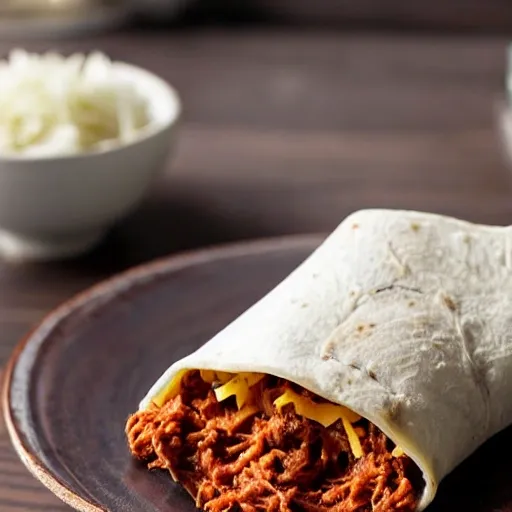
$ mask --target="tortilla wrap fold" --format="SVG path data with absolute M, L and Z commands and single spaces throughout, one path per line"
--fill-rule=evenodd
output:
M 140 404 L 140 409 L 146 409 L 156 397 L 164 395 L 173 379 L 184 369 L 207 369 L 230 372 L 262 372 L 287 379 L 331 401 L 345 406 L 372 422 L 416 462 L 423 474 L 425 487 L 417 509 L 422 510 L 433 500 L 440 480 L 489 438 L 512 422 L 512 265 L 512 228 L 478 225 L 438 215 L 408 211 L 382 210 L 362 210 L 347 217 L 313 254 L 274 289 L 194 353 L 173 364 L 154 385 Z

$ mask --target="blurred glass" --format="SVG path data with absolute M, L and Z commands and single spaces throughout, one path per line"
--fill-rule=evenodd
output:
M 506 52 L 505 75 L 505 93 L 503 98 L 496 102 L 496 109 L 498 121 L 499 132 L 505 155 L 509 163 L 512 163 L 512 78 L 512 45 L 508 45 Z
M 126 0 L 0 0 L 0 35 L 31 37 L 73 35 L 86 30 L 110 27 L 124 22 L 129 14 L 130 1 Z

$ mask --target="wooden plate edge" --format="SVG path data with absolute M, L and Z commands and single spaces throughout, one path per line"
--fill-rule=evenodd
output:
M 43 334 L 47 326 L 55 325 L 88 302 L 108 293 L 115 295 L 125 286 L 134 286 L 146 277 L 172 272 L 180 269 L 197 265 L 204 262 L 252 254 L 296 246 L 304 246 L 310 243 L 313 248 L 325 238 L 325 233 L 290 235 L 279 237 L 272 237 L 219 245 L 197 250 L 188 251 L 157 259 L 150 262 L 130 268 L 98 283 L 75 295 L 47 314 L 15 347 L 6 365 L 1 385 L 2 390 L 1 401 L 6 428 L 12 444 L 21 461 L 32 475 L 63 502 L 81 512 L 107 512 L 109 511 L 81 497 L 71 489 L 56 475 L 49 471 L 41 461 L 31 453 L 30 448 L 23 441 L 20 426 L 16 424 L 9 397 L 13 380 L 13 375 L 18 361 L 26 346 L 34 339 L 40 336 L 45 337 L 49 334 Z

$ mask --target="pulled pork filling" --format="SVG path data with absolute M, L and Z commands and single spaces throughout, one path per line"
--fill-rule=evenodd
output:
M 293 402 L 279 409 L 273 403 L 288 390 L 315 403 L 327 403 L 308 391 L 285 380 L 266 375 L 251 387 L 251 403 L 238 408 L 234 396 L 218 402 L 213 385 L 204 381 L 199 371 L 192 371 L 183 376 L 178 394 L 159 407 L 155 405 L 146 410 L 137 412 L 128 419 L 126 429 L 130 450 L 135 457 L 146 462 L 149 468 L 168 469 L 195 499 L 197 507 L 209 512 L 234 511 L 252 512 L 261 511 L 279 512 L 294 511 L 319 512 L 333 511 L 342 512 L 414 512 L 423 483 L 419 470 L 410 458 L 394 449 L 393 443 L 375 426 L 363 418 L 353 424 L 362 452 L 356 457 L 342 420 L 338 420 L 326 428 L 317 422 L 297 414 Z

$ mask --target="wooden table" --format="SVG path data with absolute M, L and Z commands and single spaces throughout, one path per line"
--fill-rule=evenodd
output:
M 351 210 L 372 206 L 421 209 L 450 214 L 485 223 L 512 224 L 512 179 L 501 149 L 496 120 L 496 107 L 504 91 L 505 38 L 410 36 L 341 35 L 310 32 L 251 31 L 247 32 L 178 32 L 172 35 L 140 33 L 119 34 L 59 44 L 30 43 L 29 48 L 36 50 L 53 47 L 66 52 L 99 48 L 117 58 L 143 65 L 171 81 L 181 93 L 186 110 L 178 154 L 169 165 L 161 184 L 134 215 L 121 223 L 92 255 L 68 263 L 41 265 L 0 265 L 0 368 L 6 362 L 14 345 L 48 310 L 94 282 L 128 266 L 180 250 L 245 238 L 330 230 Z M 0 422 L 0 510 L 4 512 L 69 510 L 26 472 L 9 445 L 4 425 Z M 12 45 L 0 43 L 0 53 L 5 53 Z

